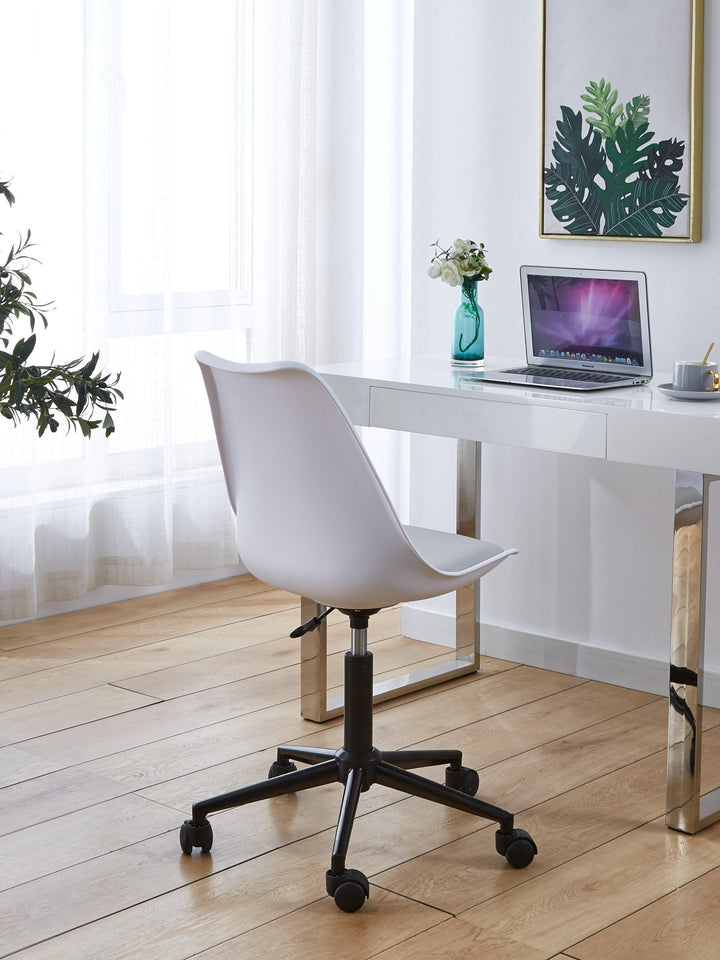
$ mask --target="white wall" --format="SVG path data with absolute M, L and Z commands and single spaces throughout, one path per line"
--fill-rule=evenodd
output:
M 486 314 L 486 354 L 520 359 L 523 355 L 518 269 L 522 263 L 636 269 L 648 273 L 655 371 L 668 371 L 676 358 L 702 357 L 711 340 L 720 341 L 720 235 L 720 196 L 714 171 L 720 136 L 714 117 L 720 81 L 720 14 L 706 1 L 704 130 L 703 239 L 701 244 L 541 239 L 537 234 L 540 185 L 540 83 L 541 3 L 537 0 L 453 0 L 453 4 L 416 0 L 415 123 L 413 221 L 413 351 L 418 354 L 449 351 L 450 327 L 458 292 L 426 276 L 429 242 L 468 236 L 486 243 L 493 276 L 478 289 Z M 520 554 L 483 581 L 483 619 L 518 629 L 656 659 L 666 658 L 669 637 L 673 473 L 500 447 L 483 449 L 483 537 L 520 548 Z M 423 479 L 412 487 L 411 522 L 452 522 L 453 453 L 445 442 L 416 440 L 412 468 L 423 467 Z M 718 617 L 710 610 L 710 627 Z

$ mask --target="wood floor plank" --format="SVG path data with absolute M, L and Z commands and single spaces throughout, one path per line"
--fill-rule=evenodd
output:
M 169 699 L 272 671 L 299 663 L 299 646 L 297 640 L 287 637 L 275 640 L 196 661 L 180 666 L 165 669 L 125 680 L 116 680 L 117 686 L 160 699 Z M 397 635 L 376 640 L 372 647 L 378 672 L 401 668 L 410 661 L 417 662 L 436 656 L 441 649 L 437 645 L 421 643 Z M 328 658 L 329 679 L 340 673 L 344 656 L 344 652 Z
M 568 955 L 579 960 L 606 960 L 609 956 L 616 960 L 675 960 L 679 957 L 687 957 L 693 960 L 717 960 L 720 937 L 720 866 L 705 875 L 645 907 L 627 918 L 614 924 L 592 937 L 568 949 Z
M 174 810 L 137 796 L 130 795 L 106 801 L 0 837 L 0 860 L 2 867 L 0 874 L 0 892 L 6 890 L 135 843 L 177 827 L 177 816 Z M 43 850 L 42 858 L 29 858 L 26 853 L 30 849 Z
M 41 663 L 38 667 L 38 663 L 35 659 L 12 656 L 0 651 L 0 681 L 4 681 L 32 673 L 45 666 Z M 0 709 L 3 709 L 3 701 L 0 697 Z
M 148 692 L 127 681 L 131 678 L 144 680 L 156 672 L 161 676 L 174 676 L 170 671 L 176 667 L 178 677 L 196 678 L 203 669 L 212 676 L 209 666 L 194 668 L 193 664 L 226 654 L 241 658 L 246 648 L 257 645 L 262 650 L 268 640 L 280 642 L 297 624 L 298 612 L 293 608 L 190 633 L 167 638 L 164 629 L 158 629 L 158 638 L 139 646 L 100 656 L 96 645 L 86 637 L 85 658 L 47 668 L 44 660 L 18 660 L 25 665 L 24 671 L 0 683 L 0 711 L 77 692 L 101 683 L 112 683 L 141 692 Z M 370 642 L 398 634 L 399 611 L 392 610 L 377 616 Z M 345 650 L 348 629 L 343 622 L 328 629 L 328 648 L 332 651 Z M 288 641 L 288 662 L 299 662 L 300 653 L 298 641 Z M 436 646 L 410 641 L 405 642 L 424 656 L 437 650 Z M 223 664 L 218 662 L 219 683 L 234 679 L 229 675 L 223 678 L 221 671 Z M 203 689 L 210 684 L 199 684 L 196 679 L 195 689 Z M 185 692 L 192 691 L 192 685 L 185 683 Z M 166 694 L 159 690 L 158 698 Z
M 410 746 L 437 736 L 446 739 L 453 736 L 451 732 L 493 715 L 501 714 L 527 702 L 539 701 L 561 690 L 569 689 L 587 682 L 581 679 L 523 666 L 514 669 L 484 676 L 470 675 L 465 683 L 451 683 L 426 690 L 423 698 L 426 702 L 420 707 L 417 700 L 389 701 L 376 707 L 374 715 L 375 742 L 380 748 L 397 749 Z
M 171 736 L 179 736 L 230 719 L 256 712 L 266 704 L 288 703 L 297 697 L 299 685 L 299 671 L 293 667 L 263 675 L 262 684 L 255 677 L 167 702 L 154 703 L 146 708 L 142 725 L 128 722 L 126 717 L 111 717 L 71 732 L 63 731 L 47 734 L 24 743 L 24 749 L 31 753 L 63 761 L 66 766 L 125 751 L 139 745 L 155 742 Z
M 83 639 L 82 643 L 65 641 L 62 646 L 63 656 L 58 657 L 59 644 L 47 644 L 51 649 L 47 658 L 17 661 L 33 667 L 22 674 L 0 683 L 0 705 L 7 708 L 83 689 L 94 683 L 118 681 L 145 673 L 199 660 L 279 637 L 296 623 L 297 615 L 293 609 L 244 621 L 235 619 L 221 625 L 188 633 L 174 625 L 169 632 L 165 623 L 155 631 L 149 631 L 145 642 L 137 646 L 125 647 L 112 653 L 104 653 L 106 643 L 97 641 L 97 635 Z M 182 630 L 177 636 L 166 636 L 176 629 Z M 72 651 L 66 663 L 64 657 L 71 646 Z M 194 617 L 192 626 L 198 626 Z
M 556 793 L 571 789 L 589 782 L 632 762 L 665 749 L 667 738 L 667 705 L 661 701 L 656 701 L 637 708 L 629 715 L 624 714 L 541 746 L 528 754 L 495 764 L 483 773 L 483 783 L 491 793 L 501 790 L 510 809 L 521 810 L 549 798 L 546 788 L 556 786 Z M 562 779 L 557 779 L 557 772 L 562 770 Z
M 6 746 L 0 748 L 0 789 L 8 786 L 50 773 L 63 767 L 64 763 L 46 757 L 36 756 L 22 749 L 22 747 Z
M 81 767 L 71 767 L 34 776 L 0 789 L 0 836 L 49 820 L 82 810 L 87 807 L 129 793 L 128 789 L 121 783 L 105 778 Z
M 0 627 L 0 650 L 9 650 L 96 630 L 112 625 L 127 624 L 197 606 L 214 604 L 265 591 L 270 588 L 250 575 L 246 575 L 150 595 L 94 607 L 11 625 Z
M 484 932 L 460 919 L 451 918 L 378 954 L 373 960 L 449 960 L 513 960 L 547 960 L 547 953 L 490 932 Z
M 64 697 L 3 712 L 0 728 L 0 744 L 10 744 L 28 741 L 59 729 L 66 731 L 98 719 L 112 717 L 147 706 L 156 702 L 154 698 L 108 685 L 103 685 Z
M 96 656 L 141 646 L 147 643 L 202 631 L 206 629 L 283 611 L 300 611 L 298 598 L 283 591 L 272 589 L 221 603 L 215 603 L 163 614 L 158 617 L 131 621 L 69 634 L 60 638 L 46 641 L 38 638 L 33 646 L 5 650 L 4 655 L 8 659 L 16 655 L 21 659 L 36 658 L 48 666 L 86 659 L 89 652 Z
M 279 729 L 284 732 L 288 741 L 293 741 L 310 733 L 316 725 L 299 717 L 297 700 L 290 701 L 240 717 L 202 727 L 146 744 L 111 753 L 82 765 L 81 769 L 123 784 L 127 790 L 139 790 L 223 763 L 240 759 L 277 744 Z M 335 725 L 334 740 L 338 741 L 342 739 Z M 261 779 L 266 773 L 261 773 L 252 779 Z
M 122 717 L 110 717 L 74 730 L 48 734 L 25 742 L 23 747 L 27 752 L 70 765 L 117 754 L 135 747 L 173 737 L 181 737 L 217 723 L 258 712 L 266 704 L 279 704 L 291 702 L 299 694 L 299 670 L 294 666 L 266 673 L 261 684 L 254 677 L 195 694 L 145 707 L 141 726 Z M 416 700 L 431 696 L 442 698 L 433 702 L 433 711 L 426 710 L 419 734 L 438 731 L 434 710 L 450 718 L 465 706 L 473 708 L 468 720 L 491 713 L 494 707 L 506 709 L 523 701 L 523 697 L 539 698 L 547 694 L 585 681 L 544 671 L 523 667 L 483 678 L 484 692 L 482 697 L 463 693 L 467 685 L 452 686 L 438 693 L 423 691 L 400 706 L 403 710 Z M 379 729 L 387 728 L 386 742 L 403 743 L 410 736 L 398 732 L 383 719 L 386 707 L 381 706 L 376 713 Z M 317 730 L 317 725 L 304 721 L 307 725 L 284 735 L 291 740 Z M 518 679 L 511 683 L 508 678 L 509 673 Z M 415 723 L 407 714 L 407 723 Z
M 549 872 L 530 878 L 516 889 L 504 892 L 462 914 L 462 919 L 488 932 L 496 932 L 532 947 L 554 952 L 566 950 L 570 944 L 585 939 L 718 866 L 719 823 L 692 837 L 667 830 L 662 817 Z
M 138 646 L 127 647 L 127 627 L 107 629 L 100 637 L 97 632 L 33 647 L 35 659 L 13 659 L 12 655 L 0 655 L 0 711 L 79 691 L 99 683 L 117 682 L 192 663 L 285 637 L 297 626 L 298 610 L 294 607 L 245 619 L 237 619 L 244 608 L 233 609 L 231 621 L 209 628 L 207 613 L 194 613 L 180 623 L 162 617 L 145 623 L 146 642 Z M 391 609 L 374 616 L 368 639 L 370 644 L 399 633 L 400 610 Z M 332 653 L 347 648 L 347 619 L 338 613 L 337 621 L 330 624 L 328 630 L 328 648 Z M 102 653 L 108 644 L 115 645 L 119 635 L 123 647 L 112 653 Z M 190 632 L 183 628 L 197 626 L 201 621 L 205 628 Z M 417 642 L 414 647 L 420 651 L 430 645 Z M 299 643 L 293 640 L 298 660 L 300 655 Z M 179 629 L 179 635 L 167 636 Z M 227 611 L 219 619 L 227 619 Z
M 658 701 L 655 696 L 638 691 L 617 689 L 596 681 L 588 681 L 504 712 L 464 726 L 452 733 L 453 747 L 463 750 L 465 764 L 478 769 L 533 749 L 539 746 L 602 723 L 613 718 L 627 715 L 628 726 L 632 724 L 631 711 Z M 423 748 L 438 749 L 446 745 L 447 733 L 421 741 Z
M 328 904 L 326 900 L 319 900 L 280 918 L 272 924 L 272 936 L 269 942 L 267 926 L 257 927 L 247 933 L 229 940 L 203 953 L 203 960 L 237 960 L 241 958 L 285 958 L 289 960 L 317 960 L 328 953 L 328 944 L 333 944 L 331 949 L 333 960 L 360 960 L 380 954 L 385 957 L 386 948 L 416 935 L 421 930 L 432 929 L 446 919 L 444 915 L 425 905 L 406 900 L 384 891 L 371 888 L 370 898 L 359 913 L 348 915 L 336 910 L 328 915 Z

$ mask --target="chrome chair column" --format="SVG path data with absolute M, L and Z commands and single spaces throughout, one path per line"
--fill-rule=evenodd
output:
M 375 683 L 373 702 L 377 703 L 460 676 L 478 671 L 480 662 L 479 607 L 479 583 L 474 583 L 456 591 L 455 649 L 453 658 L 438 664 L 418 669 L 393 678 Z M 301 640 L 301 714 L 305 719 L 321 722 L 343 714 L 343 697 L 327 698 L 327 626 L 324 620 L 316 629 L 304 635 Z M 457 440 L 457 484 L 456 533 L 475 538 L 480 538 L 480 519 L 477 513 L 480 490 L 481 466 L 481 444 L 473 441 Z M 300 620 L 305 622 L 321 612 L 324 608 L 310 599 L 302 597 Z
M 707 561 L 708 502 L 711 484 L 720 477 L 677 471 L 675 489 L 675 516 L 673 540 L 673 580 L 669 696 L 666 813 L 666 826 L 692 835 L 720 818 L 720 787 L 703 795 L 701 791 L 703 690 Z

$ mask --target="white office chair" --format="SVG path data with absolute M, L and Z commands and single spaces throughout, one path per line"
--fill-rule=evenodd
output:
M 350 618 L 351 646 L 345 657 L 344 745 L 337 751 L 288 745 L 279 747 L 267 780 L 192 805 L 192 818 L 181 826 L 180 841 L 184 853 L 211 849 L 212 835 L 208 813 L 336 781 L 345 786 L 326 887 L 338 906 L 349 913 L 360 908 L 369 894 L 368 880 L 360 871 L 346 868 L 345 861 L 360 793 L 375 782 L 498 822 L 496 849 L 513 867 L 527 867 L 538 849 L 529 834 L 513 827 L 513 814 L 473 797 L 480 783 L 476 771 L 463 766 L 459 750 L 381 751 L 374 747 L 372 736 L 372 653 L 367 650 L 367 619 L 383 607 L 444 594 L 477 580 L 513 552 L 488 543 L 454 534 L 402 525 L 352 425 L 331 389 L 311 368 L 295 362 L 239 365 L 202 352 L 196 354 L 207 389 L 230 500 L 237 519 L 237 541 L 243 564 L 260 580 L 340 610 Z M 445 786 L 411 772 L 410 768 L 446 764 Z M 318 617 L 294 631 L 295 635 L 317 626 Z M 311 765 L 298 770 L 295 760 Z

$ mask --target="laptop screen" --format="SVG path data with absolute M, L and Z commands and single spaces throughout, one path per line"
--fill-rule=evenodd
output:
M 620 371 L 651 373 L 645 285 L 645 274 L 639 273 L 598 271 L 523 267 L 523 287 L 528 359 L 554 364 Z

